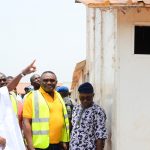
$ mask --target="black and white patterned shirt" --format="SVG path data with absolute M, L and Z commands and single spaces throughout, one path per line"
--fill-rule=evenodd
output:
M 107 137 L 106 129 L 105 126 L 106 116 L 104 110 L 99 106 L 95 104 L 92 105 L 92 106 L 86 109 L 84 109 L 80 106 L 82 105 L 78 105 L 73 108 L 72 120 L 72 124 L 73 128 L 72 127 L 70 146 L 70 150 L 95 150 L 96 148 L 95 141 L 98 139 L 106 139 Z

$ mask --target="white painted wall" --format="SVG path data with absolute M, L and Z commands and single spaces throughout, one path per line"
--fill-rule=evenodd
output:
M 87 59 L 86 66 L 86 70 L 88 74 L 89 72 L 89 81 L 93 83 L 94 83 L 94 70 L 93 66 L 94 62 L 94 52 L 95 44 L 94 46 L 95 36 L 94 38 L 95 30 L 95 9 L 91 8 L 87 8 L 87 32 L 86 47 L 87 51 L 86 52 L 86 61 Z
M 149 81 L 150 71 L 149 67 L 150 65 L 150 56 L 146 56 L 136 55 L 133 54 L 133 25 L 137 22 L 145 22 L 150 23 L 150 12 L 146 9 L 141 9 L 139 13 L 139 9 L 133 9 L 129 8 L 125 10 L 125 15 L 122 10 L 109 9 L 105 10 L 96 8 L 96 9 L 87 8 L 87 69 L 89 72 L 89 81 L 93 83 L 95 90 L 95 101 L 101 105 L 105 109 L 107 117 L 107 125 L 109 137 L 106 143 L 105 150 L 150 150 L 150 143 L 149 145 L 150 138 L 150 108 L 149 110 L 150 102 L 150 91 L 149 93 L 150 85 L 150 79 Z
M 101 15 L 102 22 L 101 20 L 102 28 L 101 34 L 102 38 L 101 42 L 102 46 L 102 57 L 101 57 L 103 61 L 102 62 L 102 73 L 101 77 L 102 87 L 101 85 L 102 96 L 100 104 L 103 106 L 106 111 L 107 119 L 108 138 L 105 149 L 107 150 L 111 150 L 112 146 L 114 150 L 116 150 L 117 136 L 117 127 L 116 123 L 117 119 L 116 115 L 116 111 L 115 86 L 115 77 L 116 49 L 116 35 L 117 21 L 116 23 L 117 17 L 117 12 L 114 10 L 106 10 L 108 11 L 103 11 L 101 12 L 102 16 Z
M 87 37 L 89 37 L 87 40 L 88 44 L 87 45 L 87 64 L 91 64 L 87 66 L 89 71 L 89 80 L 94 86 L 95 94 L 94 101 L 100 105 L 105 109 L 107 117 L 107 126 L 109 137 L 106 142 L 105 149 L 106 150 L 111 150 L 112 144 L 113 143 L 114 150 L 116 150 L 116 140 L 117 135 L 116 128 L 117 130 L 116 123 L 115 125 L 117 119 L 116 116 L 116 108 L 114 95 L 115 83 L 115 66 L 116 52 L 115 54 L 116 48 L 116 40 L 117 14 L 116 10 L 101 11 L 100 9 L 87 9 L 87 28 L 88 26 L 87 33 Z
M 143 9 L 139 12 L 135 9 L 128 9 L 125 14 L 119 11 L 118 18 L 118 50 L 120 62 L 119 78 L 117 104 L 118 108 L 119 120 L 118 125 L 119 123 L 119 145 L 117 150 L 150 150 L 150 94 L 150 55 L 133 55 L 134 42 L 133 37 L 134 33 L 133 26 L 138 22 L 145 22 L 150 25 L 150 13 L 147 9 Z

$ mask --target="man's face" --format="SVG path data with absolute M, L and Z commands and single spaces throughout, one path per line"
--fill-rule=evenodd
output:
M 2 74 L 0 74 L 0 87 L 2 87 L 6 85 L 6 76 Z
M 57 80 L 55 75 L 51 73 L 46 73 L 42 75 L 41 78 L 41 86 L 43 90 L 49 93 L 54 91 L 55 88 L 57 83 Z
M 7 79 L 6 82 L 7 85 L 9 83 L 13 80 L 11 79 Z
M 79 93 L 79 100 L 80 98 L 81 105 L 83 108 L 87 108 L 91 106 L 92 106 L 93 102 L 94 93 Z
M 33 79 L 32 80 L 31 85 L 32 85 L 37 88 L 41 87 L 40 86 L 40 76 L 39 75 L 35 75 Z

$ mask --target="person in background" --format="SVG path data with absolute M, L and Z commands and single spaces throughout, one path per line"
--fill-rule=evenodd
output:
M 32 85 L 30 85 L 24 88 L 25 94 L 24 96 L 27 96 L 25 95 L 34 90 L 34 87 Z
M 6 84 L 10 83 L 13 79 L 13 76 L 7 76 L 6 79 Z M 16 89 L 16 88 L 15 87 L 15 89 Z
M 70 122 L 70 131 L 71 129 L 71 124 L 72 114 L 73 104 L 71 100 L 69 91 L 68 87 L 64 86 L 60 86 L 56 88 L 57 92 L 59 92 L 63 99 L 66 106 L 67 111 L 69 120 Z
M 36 74 L 32 75 L 30 78 L 30 83 L 32 84 L 24 88 L 25 93 L 23 97 L 23 102 L 25 98 L 28 94 L 28 93 L 34 90 L 38 90 L 40 87 L 40 75 Z
M 86 82 L 82 84 L 78 87 L 79 97 L 81 104 L 74 106 L 73 110 L 72 119 L 72 128 L 70 144 L 70 150 L 103 150 L 104 146 L 105 139 L 107 138 L 107 135 L 105 126 L 106 116 L 104 111 L 100 106 L 96 105 L 93 101 L 94 95 L 94 91 L 93 86 L 88 82 Z
M 21 102 L 22 104 L 23 100 L 20 94 L 18 94 L 17 89 L 16 87 L 12 92 L 15 94 L 17 101 Z M 6 84 L 7 84 L 12 81 L 14 77 L 12 76 L 7 76 L 6 79 Z
M 21 130 L 22 130 L 22 123 L 23 117 L 22 119 L 23 107 L 22 98 L 20 97 L 19 96 L 17 93 L 17 89 L 15 87 L 15 89 L 9 92 L 11 103 L 12 101 L 12 105 L 15 113 L 18 119 Z M 11 76 L 7 76 L 6 80 L 6 84 L 9 84 L 13 79 L 13 77 Z M 18 96 L 19 97 L 19 101 L 18 98 Z
M 25 93 L 24 95 L 23 102 L 28 93 L 34 90 L 38 90 L 40 87 L 40 75 L 36 74 L 32 75 L 30 78 L 30 83 L 32 84 L 24 88 Z
M 6 131 L 2 128 L 8 125 L 6 124 L 10 124 L 10 122 L 5 122 L 4 118 L 7 113 L 7 109 L 10 109 L 8 104 L 9 100 L 9 92 L 15 89 L 22 77 L 26 75 L 36 71 L 36 67 L 34 66 L 35 60 L 33 62 L 24 69 L 23 69 L 21 73 L 20 73 L 11 81 L 7 84 L 6 83 L 6 76 L 2 73 L 0 73 L 0 111 L 1 109 L 0 118 L 0 146 L 3 150 L 4 149 L 6 145 L 7 148 L 7 143 L 14 143 L 14 139 L 11 134 L 7 134 L 10 129 L 8 128 L 6 133 L 4 132 Z M 15 133 L 19 136 L 20 134 L 19 142 L 20 140 L 20 147 L 24 150 L 25 147 L 23 145 L 23 138 L 21 143 L 21 132 L 19 135 L 20 130 L 18 128 Z M 1 131 L 6 134 L 5 135 L 5 137 L 2 137 L 1 132 Z M 14 149 L 9 147 L 9 150 L 13 150 Z M 12 127 L 16 125 L 12 124 L 11 124 Z M 10 105 L 11 107 L 13 106 L 11 105 Z M 13 115 L 12 113 L 11 115 Z M 17 146 L 17 143 L 16 144 Z
M 0 72 L 0 87 L 6 86 L 6 75 L 5 74 Z
M 25 137 L 27 142 L 28 150 L 59 150 L 64 149 L 62 150 L 67 150 L 67 146 L 66 142 L 69 142 L 70 139 L 69 134 L 69 121 L 67 115 L 67 111 L 64 102 L 59 93 L 55 90 L 57 82 L 57 78 L 55 74 L 51 71 L 46 71 L 42 73 L 40 80 L 40 85 L 41 85 L 39 90 L 35 90 L 31 92 L 25 97 L 23 109 L 23 122 L 24 126 L 23 128 Z
M 31 76 L 30 81 L 31 85 L 33 86 L 34 90 L 38 90 L 40 87 L 40 75 L 36 74 L 35 74 Z

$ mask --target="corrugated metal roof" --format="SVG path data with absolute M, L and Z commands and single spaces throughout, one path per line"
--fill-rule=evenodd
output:
M 112 7 L 110 6 L 115 7 L 126 7 L 124 6 L 129 7 L 150 7 L 150 0 L 77 0 L 82 3 L 83 3 L 89 7 Z

